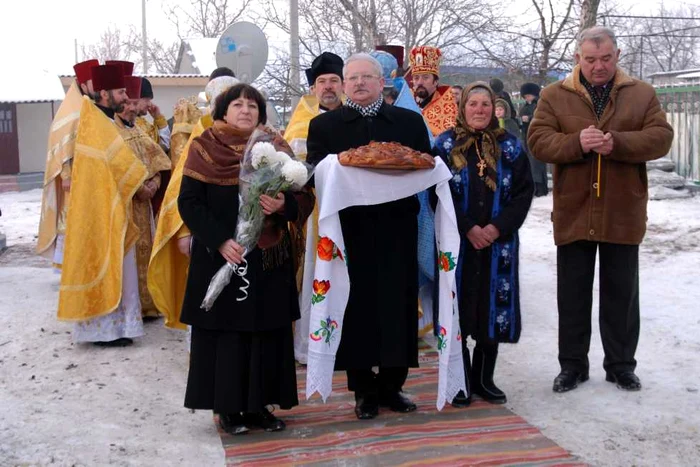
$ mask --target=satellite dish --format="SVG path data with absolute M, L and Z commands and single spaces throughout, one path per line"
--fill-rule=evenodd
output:
M 245 83 L 251 83 L 260 75 L 266 66 L 268 55 L 268 44 L 264 32 L 255 24 L 248 22 L 238 22 L 229 26 L 221 36 L 217 45 L 216 56 L 216 63 L 218 67 L 229 67 L 235 74 L 236 78 Z

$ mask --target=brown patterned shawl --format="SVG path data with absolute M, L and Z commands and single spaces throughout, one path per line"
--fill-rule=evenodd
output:
M 456 169 L 460 170 L 467 165 L 466 155 L 472 145 L 482 143 L 480 152 L 487 166 L 484 182 L 495 193 L 497 176 L 497 161 L 500 156 L 500 148 L 498 141 L 505 133 L 504 129 L 500 128 L 494 111 L 490 125 L 485 130 L 477 130 L 468 125 L 466 121 L 465 108 L 468 98 L 469 92 L 476 88 L 485 88 L 491 95 L 492 107 L 495 111 L 495 95 L 487 83 L 477 81 L 466 87 L 462 92 L 455 131 L 455 145 L 451 152 L 452 161 Z

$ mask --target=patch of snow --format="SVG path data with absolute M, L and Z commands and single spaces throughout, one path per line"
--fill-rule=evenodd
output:
M 552 196 L 535 199 L 529 215 L 520 232 L 522 245 L 520 270 L 523 330 L 519 345 L 502 345 L 494 380 L 508 394 L 508 407 L 543 431 L 545 435 L 589 464 L 603 466 L 634 465 L 687 465 L 700 457 L 700 318 L 697 313 L 700 296 L 698 268 L 700 264 L 700 197 L 649 202 L 648 210 L 648 232 L 640 251 L 641 335 L 637 353 L 638 373 L 644 388 L 635 394 L 622 391 L 604 380 L 603 355 L 598 326 L 598 284 L 594 285 L 593 330 L 590 355 L 590 380 L 570 393 L 553 394 L 552 382 L 559 370 L 557 359 L 556 255 L 550 219 Z M 160 321 L 146 326 L 146 336 L 130 347 L 117 350 L 71 344 L 70 324 L 56 321 L 58 278 L 49 267 L 28 267 L 18 258 L 11 264 L 0 262 L 0 440 L 0 459 L 9 464 L 223 465 L 224 453 L 209 411 L 197 411 L 194 415 L 182 407 L 188 367 L 183 333 L 164 329 Z M 38 225 L 40 190 L 0 194 L 0 229 L 8 235 L 8 243 L 32 246 Z

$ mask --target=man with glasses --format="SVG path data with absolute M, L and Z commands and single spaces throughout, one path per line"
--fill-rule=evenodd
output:
M 349 299 L 344 313 L 342 336 L 335 360 L 335 369 L 347 371 L 349 390 L 354 391 L 356 401 L 355 414 L 360 420 L 377 417 L 380 405 L 397 412 L 411 412 L 417 406 L 401 392 L 410 367 L 418 367 L 418 340 L 417 227 L 418 199 L 413 196 L 386 203 L 371 205 L 354 205 L 340 211 L 339 216 L 344 240 L 350 286 Z M 381 64 L 369 54 L 361 53 L 348 57 L 344 68 L 346 103 L 338 109 L 320 115 L 311 121 L 307 142 L 309 163 L 317 164 L 328 155 L 363 146 L 372 142 L 396 142 L 422 152 L 430 153 L 429 134 L 419 113 L 386 104 L 382 96 L 384 81 Z M 378 375 L 371 370 L 379 366 Z

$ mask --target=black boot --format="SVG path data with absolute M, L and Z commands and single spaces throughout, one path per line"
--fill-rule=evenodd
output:
M 507 400 L 506 395 L 494 384 L 493 378 L 498 351 L 498 344 L 486 345 L 477 343 L 474 350 L 472 373 L 471 381 L 473 393 L 478 395 L 488 402 L 496 404 L 504 404 Z
M 469 350 L 466 345 L 466 337 L 462 337 L 462 353 L 465 377 L 465 383 L 467 392 L 467 396 L 463 391 L 459 391 L 457 395 L 453 399 L 451 403 L 453 407 L 460 408 L 468 407 L 471 403 L 472 398 L 471 397 L 472 389 L 470 386 L 471 370 L 471 364 Z

